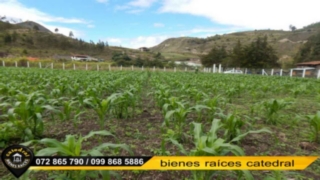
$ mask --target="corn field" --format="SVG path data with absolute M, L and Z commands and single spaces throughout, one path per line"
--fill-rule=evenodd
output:
M 0 149 L 13 144 L 21 144 L 29 146 L 37 155 L 86 156 L 126 156 L 130 155 L 141 156 L 168 156 L 172 155 L 199 156 L 294 156 L 320 156 L 320 81 L 316 79 L 272 76 L 261 76 L 186 72 L 142 71 L 90 71 L 0 67 Z M 29 171 L 20 179 L 188 179 L 193 180 L 224 179 L 320 179 L 319 159 L 304 171 L 47 171 L 43 172 Z M 15 179 L 1 163 L 0 174 L 1 179 Z

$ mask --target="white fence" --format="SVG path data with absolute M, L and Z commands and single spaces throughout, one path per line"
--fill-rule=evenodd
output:
M 315 78 L 319 79 L 320 77 L 320 69 L 307 68 L 303 68 L 283 69 L 260 69 L 240 68 L 222 68 L 221 64 L 217 65 L 214 64 L 212 67 L 205 67 L 203 68 L 203 72 L 210 73 L 221 73 L 240 74 L 253 74 L 267 76 L 286 76 L 290 77 Z
M 66 63 L 59 63 L 37 62 L 31 62 L 27 61 L 19 65 L 18 62 L 8 62 L 2 61 L 2 67 L 20 67 L 33 68 L 37 68 L 44 69 L 42 68 L 51 69 L 74 70 L 92 70 L 101 71 L 106 70 L 110 71 L 115 70 L 140 70 L 144 71 L 146 69 L 150 71 L 164 71 L 164 72 L 168 71 L 173 72 L 182 71 L 186 72 L 195 71 L 195 67 L 187 67 L 181 68 L 173 67 L 172 69 L 164 67 L 163 68 L 153 67 L 146 67 L 148 68 L 131 66 L 131 67 L 114 66 L 103 64 L 96 63 L 92 64 L 85 63 L 81 64 L 70 63 L 64 64 Z M 199 70 L 205 73 L 226 73 L 226 71 L 231 74 L 253 74 L 267 76 L 283 76 L 309 78 L 315 78 L 320 79 L 320 70 L 313 69 L 307 68 L 302 68 L 298 70 L 296 69 L 260 69 L 238 68 L 223 68 L 221 64 L 217 65 L 215 64 L 211 67 L 205 67 Z

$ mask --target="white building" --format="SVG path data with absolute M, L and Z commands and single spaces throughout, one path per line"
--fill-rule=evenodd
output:
M 72 61 L 98 61 L 98 59 L 85 55 L 75 55 L 71 56 Z
M 203 66 L 202 65 L 197 63 L 191 62 L 185 61 L 187 62 L 175 61 L 175 64 L 183 64 L 183 63 L 188 66 L 199 67 Z

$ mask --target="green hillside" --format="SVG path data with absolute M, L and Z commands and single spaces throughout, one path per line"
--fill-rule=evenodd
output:
M 53 33 L 48 29 L 35 22 L 29 21 L 25 21 L 27 22 L 24 22 L 16 24 L 16 25 L 21 27 L 23 28 L 32 29 L 36 29 L 41 32 Z
M 111 60 L 115 54 L 126 53 L 131 59 L 135 59 L 139 57 L 142 59 L 152 59 L 159 51 L 165 60 L 188 60 L 191 58 L 197 58 L 201 55 L 206 54 L 215 46 L 218 47 L 225 46 L 227 51 L 231 51 L 239 39 L 243 45 L 251 43 L 258 37 L 263 36 L 267 36 L 269 42 L 276 50 L 279 57 L 286 60 L 291 59 L 297 55 L 298 49 L 320 31 L 320 23 L 315 23 L 300 29 L 293 31 L 271 30 L 259 30 L 233 33 L 222 35 L 217 35 L 206 38 L 185 37 L 168 39 L 156 46 L 152 47 L 150 52 L 141 52 L 135 49 L 108 46 L 102 47 L 100 43 L 86 42 L 80 39 L 73 38 L 57 33 L 55 33 L 35 22 L 29 21 L 16 24 L 12 24 L 0 21 L 0 52 L 4 52 L 9 54 L 14 57 L 27 56 L 34 56 L 44 58 L 51 58 L 56 55 L 86 54 L 100 59 Z
M 168 39 L 156 46 L 151 48 L 154 51 L 158 51 L 164 54 L 166 53 L 183 54 L 198 55 L 207 54 L 214 46 L 218 47 L 225 46 L 227 50 L 231 50 L 239 39 L 242 44 L 248 44 L 255 40 L 258 36 L 267 36 L 269 42 L 276 50 L 279 57 L 288 56 L 293 58 L 301 46 L 301 45 L 307 42 L 308 38 L 314 35 L 320 31 L 320 23 L 317 23 L 307 26 L 302 29 L 298 29 L 294 31 L 268 30 L 257 30 L 253 31 L 239 32 L 228 34 L 222 35 L 218 35 L 206 38 L 198 38 L 190 37 L 172 38 Z
M 60 55 L 83 54 L 92 56 L 100 59 L 111 60 L 113 55 L 116 53 L 125 53 L 129 55 L 133 59 L 139 56 L 143 58 L 152 57 L 156 53 L 150 52 L 140 52 L 139 50 L 119 47 L 110 47 L 100 43 L 86 42 L 80 39 L 68 37 L 64 35 L 52 32 L 46 28 L 37 23 L 29 21 L 17 24 L 12 24 L 5 22 L 0 21 L 0 51 L 8 54 L 13 57 L 29 56 L 33 56 L 43 58 L 51 58 L 55 55 Z

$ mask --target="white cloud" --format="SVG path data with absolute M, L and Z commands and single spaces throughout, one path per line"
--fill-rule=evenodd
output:
M 143 11 L 143 9 L 134 9 L 126 11 L 128 13 L 133 14 L 137 14 Z
M 71 24 L 73 23 L 84 24 L 88 23 L 84 20 L 75 18 L 69 18 L 53 16 L 38 10 L 39 9 L 31 8 L 27 7 L 22 4 L 16 0 L 0 0 L 0 12 L 8 17 L 21 19 L 24 21 L 28 20 L 38 22 L 52 22 L 67 23 Z
M 222 24 L 238 26 L 247 28 L 260 29 L 265 29 L 269 28 L 276 29 L 289 29 L 289 25 L 292 24 L 299 28 L 312 23 L 319 21 L 318 8 L 320 5 L 320 0 L 304 0 L 303 2 L 299 1 L 285 0 L 271 0 L 257 3 L 257 0 L 223 0 L 225 1 L 217 0 L 173 0 L 163 0 L 163 5 L 160 9 L 160 12 L 178 13 L 189 14 L 205 17 L 215 22 Z
M 140 37 L 132 38 L 126 38 L 128 39 L 122 38 L 107 38 L 109 45 L 114 46 L 119 46 L 136 49 L 140 47 L 152 47 L 156 45 L 169 38 L 168 36 L 138 36 Z
M 137 14 L 141 12 L 145 9 L 151 7 L 157 0 L 133 0 L 128 3 L 124 5 L 119 5 L 115 6 L 115 10 L 126 10 L 127 13 L 136 14 Z
M 86 26 L 89 28 L 94 28 L 96 26 L 94 25 L 90 24 Z
M 154 23 L 153 26 L 156 27 L 164 27 L 165 25 L 161 23 Z
M 168 38 L 168 36 L 141 36 L 133 39 L 128 43 L 129 47 L 133 48 L 146 47 L 152 47 L 159 44 L 160 43 Z
M 95 0 L 99 3 L 107 4 L 109 0 Z
M 83 38 L 85 37 L 85 33 L 81 31 L 74 29 L 65 27 L 57 26 L 50 25 L 46 25 L 39 23 L 40 25 L 44 26 L 53 32 L 54 32 L 54 31 L 57 27 L 59 31 L 57 32 L 60 34 L 62 34 L 66 36 L 69 36 L 70 31 L 72 31 L 75 38 Z
M 105 41 L 107 41 L 109 45 L 114 46 L 120 46 L 122 43 L 122 39 L 118 38 L 107 38 L 107 40 Z
M 153 3 L 157 1 L 158 0 L 135 0 L 130 2 L 129 1 L 128 5 L 136 7 L 146 8 L 151 6 Z
M 191 34 L 206 33 L 217 34 L 226 33 L 238 31 L 240 31 L 244 28 L 236 27 L 231 27 L 229 28 L 194 28 L 190 30 L 185 31 L 185 33 Z
M 89 23 L 84 20 L 79 19 L 75 18 L 69 18 L 53 16 L 34 8 L 27 7 L 22 4 L 16 0 L 0 0 L 0 15 L 2 14 L 7 16 L 9 18 L 16 19 L 20 19 L 23 21 L 27 21 L 27 20 L 36 22 L 43 26 L 47 28 L 51 31 L 54 32 L 55 28 L 59 28 L 59 33 L 69 36 L 69 32 L 72 31 L 74 35 L 74 37 L 82 38 L 86 35 L 83 32 L 75 29 L 66 27 L 50 25 L 46 23 L 55 23 L 76 24 L 88 24 L 89 27 L 90 25 Z

